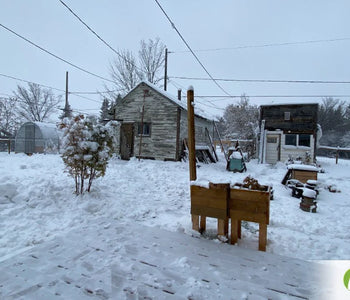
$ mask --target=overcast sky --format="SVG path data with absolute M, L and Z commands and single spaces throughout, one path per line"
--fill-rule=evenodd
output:
M 158 0 L 189 45 L 196 53 L 201 62 L 214 78 L 229 79 L 350 81 L 350 0 L 219 0 Z M 116 50 L 128 49 L 137 54 L 140 40 L 159 37 L 170 51 L 168 65 L 168 91 L 175 96 L 179 86 L 186 90 L 189 85 L 193 85 L 196 95 L 226 96 L 224 92 L 212 81 L 185 80 L 171 77 L 209 77 L 193 57 L 154 0 L 130 0 L 126 1 L 106 0 L 64 0 L 64 2 Z M 0 23 L 49 51 L 74 64 L 102 77 L 109 78 L 109 65 L 115 54 L 89 31 L 57 0 L 0 0 Z M 112 88 L 111 84 L 80 71 L 54 58 L 0 27 L 0 74 L 27 80 L 59 89 L 65 90 L 65 71 L 69 72 L 69 91 L 92 92 L 105 90 L 104 84 Z M 245 93 L 255 105 L 276 102 L 315 102 L 322 98 L 284 98 L 280 97 L 260 98 L 253 96 L 264 95 L 274 96 L 283 95 L 349 95 L 340 99 L 348 101 L 350 97 L 350 84 L 315 84 L 240 82 L 217 81 L 227 94 L 235 96 Z M 100 95 L 86 94 L 89 99 L 83 99 L 70 94 L 70 103 L 73 109 L 97 114 L 101 105 Z M 238 99 L 212 98 L 197 98 L 200 105 L 217 115 L 228 103 L 237 103 Z M 0 96 L 11 95 L 18 84 L 27 85 L 22 82 L 0 76 Z M 211 109 L 213 105 L 220 109 Z M 58 95 L 64 92 L 55 91 Z

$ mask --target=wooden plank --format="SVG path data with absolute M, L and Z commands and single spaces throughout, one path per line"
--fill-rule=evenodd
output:
M 226 219 L 218 219 L 218 235 L 222 235 L 227 236 L 228 234 L 228 218 L 224 218 Z
M 305 183 L 310 179 L 313 180 L 317 180 L 317 171 L 297 170 L 293 170 L 292 173 L 292 177 L 293 179 L 297 179 L 302 182 Z
M 230 243 L 233 244 L 237 243 L 238 239 L 238 230 L 239 224 L 240 222 L 236 219 L 231 219 L 231 236 Z
M 203 187 L 191 185 L 191 213 L 209 217 L 219 218 L 220 219 L 224 219 L 228 217 L 227 211 L 228 193 L 228 189 L 221 189 L 217 186 L 213 188 L 208 189 Z
M 230 210 L 230 218 L 233 218 L 248 221 L 252 222 L 269 224 L 269 222 L 267 214 L 257 213 L 255 213 L 244 211 Z
M 265 224 L 259 223 L 259 250 L 262 251 L 266 251 L 267 237 L 267 225 Z
M 211 208 L 200 206 L 195 206 L 191 205 L 191 214 L 193 215 L 197 215 L 215 218 L 219 219 L 223 219 L 227 217 L 226 209 L 225 211 L 220 209 Z
M 204 232 L 206 229 L 206 216 L 200 216 L 200 225 L 199 232 Z
M 192 214 L 192 229 L 198 231 L 199 231 L 199 215 L 196 215 Z

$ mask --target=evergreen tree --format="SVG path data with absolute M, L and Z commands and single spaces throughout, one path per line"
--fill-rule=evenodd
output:
M 100 116 L 99 121 L 102 123 L 106 121 L 106 120 L 110 120 L 110 105 L 109 100 L 105 98 L 102 103 L 102 104 L 100 112 Z

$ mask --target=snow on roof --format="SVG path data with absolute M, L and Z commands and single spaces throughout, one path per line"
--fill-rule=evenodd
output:
M 317 105 L 320 103 L 316 102 L 284 102 L 280 102 L 273 100 L 270 103 L 268 102 L 260 105 L 260 107 L 271 106 L 283 106 L 300 105 Z
M 58 137 L 58 133 L 56 124 L 40 122 L 34 122 L 35 125 L 38 126 L 42 134 L 45 139 L 47 138 Z M 27 122 L 30 123 L 32 122 Z
M 165 91 L 151 83 L 147 81 L 141 81 L 138 85 L 128 92 L 128 94 L 135 90 L 139 85 L 143 83 L 147 85 L 151 88 L 171 101 L 182 108 L 187 111 L 187 101 L 181 101 L 177 99 L 177 98 Z M 207 113 L 200 108 L 195 103 L 194 108 L 194 112 L 196 116 L 212 121 L 217 118 Z

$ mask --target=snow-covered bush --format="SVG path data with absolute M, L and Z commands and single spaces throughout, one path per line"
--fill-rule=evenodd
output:
M 94 179 L 105 175 L 107 165 L 108 161 L 115 151 L 115 144 L 114 133 L 117 122 L 110 122 L 105 125 L 99 123 L 95 117 L 91 116 L 86 117 L 79 115 L 69 120 L 65 119 L 61 127 L 64 130 L 62 148 L 62 158 L 66 166 L 67 171 L 75 179 L 75 194 L 83 194 L 85 181 L 88 180 L 86 191 L 90 192 L 91 186 Z

